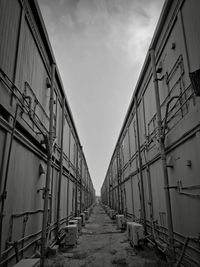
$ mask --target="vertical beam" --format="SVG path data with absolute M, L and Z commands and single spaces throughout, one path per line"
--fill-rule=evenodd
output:
M 56 234 L 58 235 L 59 230 L 60 226 L 60 209 L 61 193 L 61 185 L 62 181 L 63 167 L 63 143 L 64 127 L 64 118 L 65 100 L 63 96 L 62 107 L 62 118 L 61 135 L 61 140 L 60 157 L 60 164 L 59 179 L 58 190 L 57 211 L 57 223 Z
M 141 156 L 140 141 L 139 123 L 138 116 L 138 109 L 137 102 L 137 98 L 135 95 L 135 104 L 136 110 L 135 108 L 136 116 L 136 125 L 137 137 L 138 155 L 139 169 L 139 173 L 141 185 L 141 195 L 142 213 L 142 217 L 144 226 L 144 230 L 145 234 L 147 233 L 146 222 L 146 216 L 145 203 L 144 190 L 144 186 L 142 170 L 142 160 Z
M 168 173 L 167 169 L 166 156 L 164 140 L 162 130 L 162 121 L 160 103 L 159 91 L 157 75 L 156 68 L 155 52 L 154 49 L 151 49 L 150 52 L 152 69 L 154 82 L 154 87 L 156 103 L 157 119 L 158 135 L 160 148 L 160 152 L 162 168 L 164 183 L 164 190 L 165 194 L 166 206 L 167 218 L 168 230 L 169 248 L 171 257 L 169 262 L 170 266 L 173 266 L 174 260 L 175 262 L 174 245 L 173 222 L 171 207 L 170 193 L 169 188 Z
M 55 63 L 53 63 L 51 69 L 51 80 L 50 99 L 50 107 L 49 126 L 49 134 L 47 142 L 47 167 L 46 182 L 44 192 L 45 199 L 44 200 L 44 209 L 42 226 L 41 245 L 41 267 L 45 266 L 44 265 L 45 258 L 46 242 L 46 236 L 48 217 L 48 210 L 49 192 L 50 178 L 51 174 L 52 156 L 53 135 L 54 134 L 53 125 L 53 113 L 54 97 L 53 99 L 54 94 L 54 90 L 55 70 Z

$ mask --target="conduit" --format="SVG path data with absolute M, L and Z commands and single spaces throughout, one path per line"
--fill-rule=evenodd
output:
M 162 130 L 162 121 L 160 103 L 159 91 L 157 75 L 156 68 L 155 53 L 154 49 L 151 49 L 150 52 L 151 61 L 153 76 L 154 84 L 154 88 L 156 103 L 157 120 L 158 134 L 160 148 L 160 152 L 161 160 L 164 182 L 164 186 L 166 205 L 167 218 L 168 232 L 170 258 L 169 261 L 169 266 L 173 266 L 175 259 L 174 243 L 173 222 L 172 217 L 171 204 L 169 186 L 168 175 L 166 157 L 165 147 L 163 135 Z
M 51 79 L 50 98 L 50 102 L 49 131 L 49 135 L 46 141 L 47 153 L 47 167 L 46 182 L 44 190 L 44 209 L 42 226 L 41 245 L 41 267 L 45 266 L 44 265 L 45 258 L 46 244 L 46 235 L 47 229 L 48 215 L 48 211 L 49 191 L 50 179 L 51 175 L 52 155 L 52 149 L 53 141 L 54 135 L 53 137 L 54 132 L 53 127 L 53 116 L 54 96 L 54 90 L 55 70 L 55 63 L 53 63 L 51 69 Z

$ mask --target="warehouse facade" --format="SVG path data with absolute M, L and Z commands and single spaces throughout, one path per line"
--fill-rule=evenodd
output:
M 185 266 L 199 266 L 200 258 L 200 238 L 199 234 L 200 216 L 199 212 L 200 208 L 200 166 L 199 162 L 200 154 L 200 51 L 200 18 L 199 14 L 200 2 L 195 0 L 166 0 L 138 81 L 119 136 L 101 190 L 102 202 L 119 213 L 124 214 L 128 220 L 142 223 L 148 241 L 155 245 L 165 253 L 170 264 L 176 262 Z
M 36 250 L 40 250 L 44 257 L 45 248 L 56 241 L 62 227 L 73 216 L 78 214 L 91 206 L 95 199 L 95 192 L 86 161 L 66 96 L 40 11 L 36 0 L 2 0 L 0 4 L 0 34 L 1 38 L 0 45 L 0 177 L 1 195 L 0 238 L 1 266 L 11 266 L 22 258 L 33 255 Z

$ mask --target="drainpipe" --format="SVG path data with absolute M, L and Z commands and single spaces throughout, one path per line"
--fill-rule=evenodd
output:
M 135 108 L 136 118 L 136 127 L 137 137 L 138 155 L 139 169 L 139 173 L 141 185 L 141 200 L 142 212 L 142 216 L 144 227 L 144 231 L 145 235 L 147 234 L 146 219 L 145 203 L 144 190 L 143 176 L 142 171 L 142 162 L 140 146 L 140 135 L 139 128 L 138 113 L 137 98 L 135 95 L 135 102 L 136 110 Z
M 162 121 L 160 104 L 159 91 L 157 75 L 156 68 L 155 52 L 153 48 L 150 51 L 151 62 L 153 74 L 154 83 L 154 87 L 156 102 L 157 120 L 158 134 L 160 149 L 160 154 L 161 158 L 163 175 L 164 181 L 164 188 L 166 204 L 167 220 L 168 227 L 169 251 L 170 258 L 169 259 L 169 265 L 172 266 L 175 261 L 174 243 L 173 224 L 171 206 L 171 205 L 168 176 L 167 167 L 166 156 L 165 147 L 162 128 Z
M 76 153 L 76 174 L 75 189 L 75 215 L 77 218 L 78 214 L 78 199 L 77 201 L 78 195 L 78 143 L 76 149 L 77 150 Z
M 116 157 L 117 167 L 117 183 L 118 181 L 117 187 L 118 201 L 118 213 L 119 215 L 121 211 L 120 208 L 120 172 L 119 167 L 120 169 L 119 164 L 119 152 L 117 149 L 116 153 L 117 153 Z
M 82 152 L 83 154 L 82 150 L 83 151 L 82 145 L 81 147 L 81 155 L 80 153 L 81 159 L 80 174 L 80 213 L 82 213 L 82 171 L 83 157 Z
M 0 256 L 1 258 L 2 242 L 2 235 L 3 225 L 4 211 L 5 203 L 7 195 L 7 189 L 8 177 L 10 162 L 12 150 L 13 143 L 15 131 L 17 119 L 18 113 L 19 104 L 17 104 L 16 107 L 13 123 L 12 131 L 11 133 L 9 149 L 8 153 L 7 164 L 6 162 L 5 178 L 3 187 L 3 191 L 0 197 L 2 199 L 0 199 L 2 203 L 1 202 L 0 220 Z
M 67 185 L 67 219 L 69 215 L 69 188 L 70 172 L 70 167 L 71 169 L 70 164 L 70 158 L 71 150 L 70 145 L 71 147 L 70 141 L 71 143 L 71 138 L 70 125 L 69 128 L 69 149 L 68 154 L 69 152 L 68 161 L 68 170 Z
M 49 134 L 47 140 L 47 167 L 46 182 L 44 190 L 44 209 L 42 226 L 41 245 L 41 267 L 45 266 L 44 265 L 45 258 L 46 242 L 47 223 L 48 221 L 48 211 L 49 191 L 50 179 L 51 175 L 52 155 L 52 148 L 54 135 L 53 124 L 53 115 L 54 95 L 54 90 L 55 70 L 55 63 L 53 63 L 51 69 L 51 79 L 50 98 L 50 104 L 49 129 Z
M 62 176 L 63 170 L 63 143 L 64 127 L 64 114 L 65 108 L 64 110 L 65 106 L 65 100 L 63 97 L 62 108 L 62 120 L 61 137 L 61 142 L 60 159 L 60 166 L 59 179 L 58 190 L 58 194 L 57 211 L 57 223 L 56 234 L 58 235 L 59 230 L 60 226 L 60 207 L 61 191 Z
M 132 176 L 130 177 L 131 181 L 131 197 L 132 205 L 133 219 L 135 216 L 134 204 L 133 193 L 133 180 Z M 131 174 L 131 164 L 132 166 L 131 157 L 131 143 L 130 132 L 128 129 L 128 133 L 129 147 L 129 155 L 130 161 L 129 170 Z M 131 123 L 130 126 L 131 128 Z

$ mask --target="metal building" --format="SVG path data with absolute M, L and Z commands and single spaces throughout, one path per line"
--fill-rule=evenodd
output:
M 101 196 L 103 203 L 125 215 L 127 219 L 142 223 L 148 240 L 162 250 L 166 254 L 171 267 L 176 262 L 178 266 L 200 266 L 200 162 L 200 83 L 200 0 L 166 0 L 138 81 L 119 136 L 101 190 Z
M 58 236 L 61 229 L 71 217 L 90 207 L 95 200 L 95 193 L 86 161 L 67 100 L 41 14 L 36 0 L 0 0 L 0 7 L 0 188 L 1 192 L 0 237 L 1 266 L 11 266 L 17 261 L 24 257 L 28 257 L 34 254 L 36 249 L 40 249 L 43 257 L 47 246 L 52 244 Z

